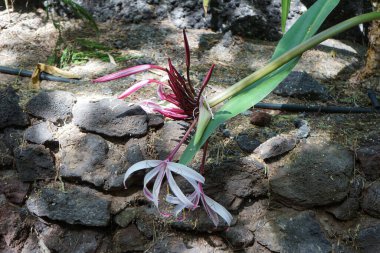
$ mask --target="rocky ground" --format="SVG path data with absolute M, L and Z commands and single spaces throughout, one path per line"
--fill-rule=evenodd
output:
M 161 78 L 155 71 L 108 83 L 92 84 L 90 79 L 129 66 L 145 63 L 166 64 L 168 55 L 179 68 L 184 65 L 181 31 L 166 20 L 140 24 L 124 24 L 118 21 L 99 22 L 99 36 L 78 20 L 62 21 L 62 35 L 68 46 L 78 37 L 96 40 L 108 46 L 110 51 L 135 56 L 118 64 L 92 59 L 80 64 L 69 64 L 64 68 L 83 77 L 79 85 L 41 81 L 42 89 L 38 91 L 28 89 L 29 79 L 0 74 L 0 252 L 240 252 L 380 252 L 380 116 L 376 114 L 348 114 L 292 113 L 264 110 L 250 110 L 222 125 L 212 139 L 205 175 L 207 182 L 205 192 L 233 213 L 234 219 L 231 228 L 222 223 L 216 228 L 203 210 L 187 213 L 184 221 L 163 218 L 143 196 L 141 187 L 143 174 L 137 175 L 128 180 L 128 190 L 124 189 L 122 182 L 124 173 L 132 164 L 145 159 L 165 158 L 185 129 L 187 122 L 173 122 L 145 112 L 136 103 L 139 99 L 156 97 L 154 88 L 149 88 L 132 96 L 126 103 L 114 98 L 135 81 L 150 77 Z M 346 80 L 363 64 L 365 46 L 344 41 L 330 40 L 305 54 L 293 73 L 265 102 L 315 104 L 370 107 L 365 90 L 351 86 Z M 270 58 L 276 43 L 255 40 L 204 30 L 187 30 L 192 54 L 192 80 L 199 83 L 213 62 L 217 65 L 210 83 L 209 93 L 217 92 L 264 65 Z M 0 57 L 2 66 L 23 68 L 32 70 L 38 62 L 46 63 L 55 50 L 58 32 L 40 9 L 36 12 L 0 12 Z M 200 161 L 196 159 L 192 165 L 196 169 Z

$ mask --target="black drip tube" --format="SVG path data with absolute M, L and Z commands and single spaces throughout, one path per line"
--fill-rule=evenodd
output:
M 335 113 L 371 113 L 378 112 L 373 108 L 350 107 L 330 106 L 307 105 L 289 104 L 281 104 L 261 103 L 257 103 L 253 108 L 278 110 L 296 112 L 312 112 Z
M 33 72 L 31 71 L 26 70 L 9 68 L 9 67 L 0 66 L 0 72 L 5 74 L 16 75 L 24 77 L 31 77 Z M 46 73 L 45 72 L 41 72 L 40 75 L 40 80 L 45 80 L 58 82 L 71 83 L 79 83 L 80 81 L 76 79 L 72 79 L 54 76 Z

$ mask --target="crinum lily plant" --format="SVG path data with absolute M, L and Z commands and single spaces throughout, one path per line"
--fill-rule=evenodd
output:
M 139 73 L 148 70 L 154 69 L 162 71 L 166 74 L 167 81 L 163 81 L 154 79 L 149 79 L 138 82 L 117 97 L 122 100 L 148 84 L 153 84 L 157 85 L 157 93 L 160 100 L 165 101 L 168 105 L 164 106 L 152 101 L 147 100 L 140 103 L 141 106 L 148 111 L 156 112 L 174 120 L 186 120 L 191 122 L 190 126 L 184 136 L 165 160 L 147 160 L 139 162 L 130 167 L 127 171 L 124 178 L 124 183 L 134 172 L 145 169 L 151 169 L 145 176 L 143 186 L 144 195 L 159 209 L 159 198 L 160 190 L 165 177 L 169 187 L 173 195 L 169 194 L 165 197 L 166 202 L 174 205 L 175 207 L 172 214 L 165 212 L 159 212 L 165 216 L 175 215 L 177 217 L 181 212 L 185 208 L 193 210 L 201 203 L 216 227 L 219 222 L 218 215 L 223 218 L 226 223 L 230 226 L 232 219 L 232 215 L 221 205 L 206 195 L 203 190 L 203 186 L 205 179 L 201 174 L 190 168 L 182 164 L 173 162 L 173 158 L 183 143 L 188 139 L 191 132 L 195 127 L 198 120 L 199 112 L 204 109 L 205 100 L 203 94 L 213 72 L 214 66 L 213 64 L 205 77 L 201 86 L 198 90 L 193 86 L 190 77 L 190 53 L 189 46 L 185 30 L 183 30 L 184 43 L 185 49 L 186 77 L 182 76 L 173 65 L 169 57 L 167 68 L 150 64 L 141 65 L 129 68 L 94 80 L 94 82 L 105 82 Z M 193 193 L 186 195 L 177 184 L 172 173 L 182 176 L 194 189 Z M 153 189 L 149 190 L 148 185 L 154 178 Z
M 206 179 L 202 176 L 205 161 L 208 139 L 220 124 L 246 110 L 250 108 L 267 96 L 288 75 L 298 62 L 303 52 L 314 47 L 323 41 L 359 24 L 380 18 L 380 12 L 372 12 L 349 19 L 315 35 L 322 23 L 339 2 L 339 0 L 318 0 L 310 7 L 284 35 L 278 44 L 270 61 L 267 65 L 232 85 L 225 90 L 206 100 L 203 93 L 213 71 L 214 66 L 211 67 L 199 89 L 194 88 L 189 75 L 190 55 L 188 42 L 184 31 L 186 71 L 186 79 L 177 71 L 169 59 L 167 68 L 150 64 L 133 67 L 94 80 L 94 82 L 104 82 L 128 76 L 148 70 L 155 69 L 167 74 L 167 82 L 151 79 L 142 81 L 135 84 L 118 97 L 122 99 L 139 89 L 149 84 L 156 84 L 158 96 L 161 100 L 166 101 L 168 105 L 164 106 L 152 101 L 143 101 L 142 106 L 154 112 L 158 112 L 167 117 L 176 120 L 188 120 L 191 124 L 183 138 L 164 161 L 154 160 L 142 161 L 135 164 L 127 170 L 124 180 L 128 179 L 130 175 L 139 170 L 150 169 L 144 179 L 144 195 L 159 208 L 160 201 L 159 196 L 162 183 L 166 177 L 172 194 L 168 194 L 164 200 L 174 206 L 173 213 L 161 213 L 166 216 L 171 215 L 178 216 L 185 208 L 193 210 L 202 204 L 215 226 L 219 223 L 219 215 L 230 226 L 233 217 L 225 208 L 204 194 L 203 186 Z M 194 156 L 203 146 L 204 151 L 199 173 L 184 165 L 191 161 Z M 193 188 L 193 193 L 185 195 L 174 179 L 173 173 L 182 176 Z M 191 139 L 179 162 L 175 164 L 173 160 L 181 145 L 190 137 L 190 132 L 196 128 L 196 133 Z M 148 185 L 154 178 L 153 189 L 149 190 Z M 219 109 L 215 109 L 217 105 L 223 103 Z

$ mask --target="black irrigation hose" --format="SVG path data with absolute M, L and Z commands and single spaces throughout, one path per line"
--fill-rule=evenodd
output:
M 257 103 L 253 108 L 278 110 L 296 112 L 312 112 L 335 113 L 371 113 L 380 112 L 372 108 L 349 107 L 331 106 L 327 106 L 309 105 L 287 104 L 281 104 L 261 103 Z
M 16 75 L 24 77 L 31 77 L 33 72 L 31 71 L 19 69 L 10 68 L 2 66 L 0 66 L 0 73 L 3 73 L 12 75 Z M 80 81 L 76 79 L 72 79 L 54 76 L 46 73 L 45 72 L 41 72 L 40 75 L 40 80 L 45 80 L 58 82 L 71 83 L 79 83 Z

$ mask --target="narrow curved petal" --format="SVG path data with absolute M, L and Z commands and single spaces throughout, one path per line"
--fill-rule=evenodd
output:
M 144 195 L 151 201 L 154 202 L 155 200 L 154 196 L 151 191 L 147 188 L 147 184 L 159 173 L 160 169 L 159 167 L 156 167 L 145 175 L 144 179 L 143 190 Z
M 226 222 L 229 226 L 231 223 L 233 218 L 231 214 L 221 205 L 209 197 L 205 195 L 204 194 L 204 199 L 208 206 L 216 213 L 222 217 Z M 215 222 L 214 223 L 215 225 Z
M 202 202 L 205 210 L 207 214 L 210 218 L 216 227 L 218 226 L 219 222 L 219 218 L 217 213 L 211 208 L 206 199 L 205 200 L 206 195 L 203 194 L 201 197 Z
M 161 70 L 166 71 L 166 69 L 156 65 L 148 64 L 143 64 L 145 65 L 140 65 L 129 68 L 122 70 L 116 72 L 102 77 L 96 79 L 91 82 L 95 82 L 93 83 L 101 82 L 105 82 L 121 78 L 129 76 L 135 74 L 151 69 L 157 69 Z
M 170 194 L 169 193 L 166 197 L 166 201 L 171 204 L 178 205 L 182 204 L 182 202 L 176 197 Z
M 153 187 L 153 193 L 154 203 L 158 209 L 158 203 L 160 190 L 164 176 L 165 176 L 165 169 L 160 169 L 160 172 L 158 174 Z
M 173 193 L 182 203 L 186 205 L 191 206 L 193 205 L 191 201 L 187 198 L 177 184 L 174 179 L 173 176 L 169 170 L 166 170 L 166 174 L 168 181 L 169 186 Z
M 188 181 L 190 180 L 188 179 L 194 180 L 203 184 L 205 182 L 205 178 L 200 174 L 194 170 L 182 164 L 172 162 L 168 162 L 168 168 L 173 172 L 182 176 Z
M 137 83 L 133 85 L 125 91 L 120 95 L 119 94 L 118 99 L 123 99 L 127 97 L 138 90 L 147 85 L 147 84 L 156 83 L 160 85 L 163 85 L 163 83 L 157 80 L 153 79 L 147 79 L 149 80 L 144 80 Z
M 178 106 L 181 104 L 178 101 L 178 100 L 175 95 L 176 94 L 167 94 L 164 90 L 164 84 L 160 84 L 158 87 L 157 92 L 158 95 L 161 100 L 164 100 L 169 102 L 170 103 L 175 104 L 173 105 Z
M 160 169 L 161 168 L 157 167 L 155 168 L 146 174 L 144 178 L 144 186 L 145 186 L 157 175 L 160 170 Z
M 139 170 L 140 170 L 144 169 L 158 166 L 162 161 L 158 160 L 143 160 L 145 161 L 141 161 L 133 165 L 129 168 L 125 174 L 123 182 L 124 182 L 124 187 L 126 181 L 131 174 Z

